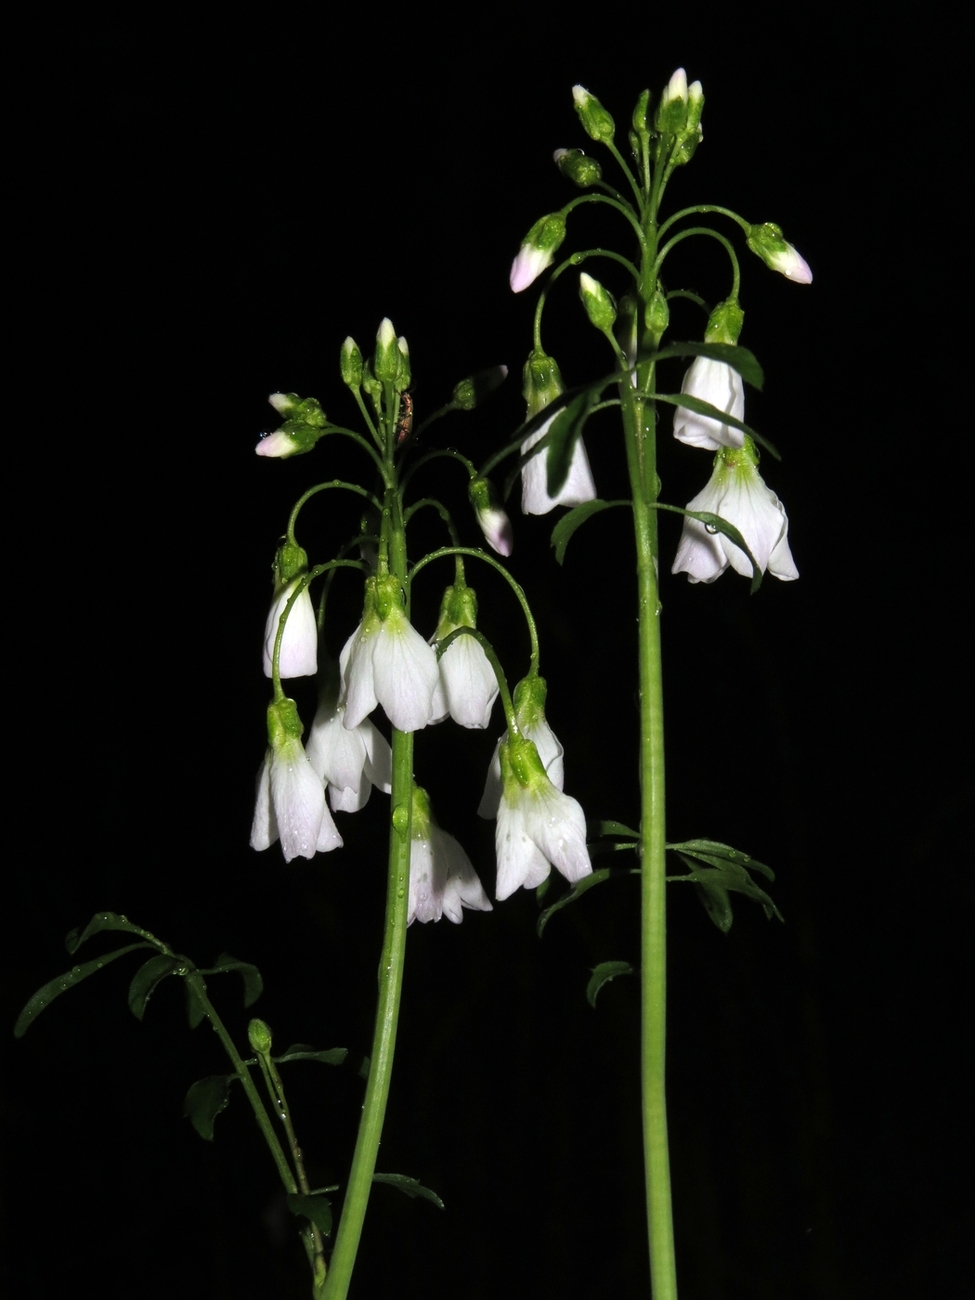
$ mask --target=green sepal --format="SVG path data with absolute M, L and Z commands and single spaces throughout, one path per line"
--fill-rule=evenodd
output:
M 625 961 L 609 961 L 598 964 L 592 971 L 591 976 L 587 986 L 586 997 L 591 1007 L 595 1008 L 597 995 L 604 984 L 621 975 L 634 974 L 634 969 L 631 964 Z
M 152 994 L 163 979 L 174 973 L 185 973 L 186 961 L 175 956 L 164 954 L 159 954 L 146 961 L 135 974 L 129 988 L 128 1001 L 130 1009 L 137 1019 L 141 1021 L 147 1004 Z
M 21 1038 L 36 1017 L 55 998 L 116 959 L 132 951 L 153 946 L 145 941 L 124 946 L 99 958 L 75 967 L 50 981 L 35 992 L 25 1005 L 18 1017 L 14 1027 L 14 1037 Z
M 65 940 L 65 945 L 69 954 L 73 954 L 92 935 L 104 930 L 134 933 L 158 947 L 158 942 L 146 931 L 130 922 L 127 917 L 110 912 L 100 912 L 95 915 L 84 929 L 76 928 L 69 932 Z
M 221 953 L 215 960 L 213 966 L 199 971 L 200 975 L 207 976 L 230 971 L 240 971 L 244 986 L 244 1007 L 248 1008 L 259 998 L 263 991 L 263 980 L 258 968 L 252 964 L 238 960 L 228 953 Z
M 399 1174 L 393 1174 L 373 1173 L 373 1182 L 389 1184 L 396 1187 L 411 1198 L 421 1197 L 430 1201 L 441 1209 L 445 1208 L 443 1201 L 433 1191 L 419 1183 L 419 1181 L 411 1177 Z
M 327 1236 L 331 1234 L 332 1222 L 331 1202 L 325 1196 L 312 1194 L 290 1193 L 286 1197 L 289 1210 L 297 1216 L 303 1217 L 313 1224 L 323 1235 Z
M 551 535 L 551 541 L 558 563 L 563 564 L 568 542 L 575 531 L 591 516 L 615 506 L 632 506 L 629 500 L 611 501 L 597 499 L 585 502 L 573 508 L 556 523 Z
M 192 1084 L 184 1099 L 183 1110 L 184 1117 L 188 1117 L 196 1130 L 204 1140 L 212 1141 L 214 1137 L 214 1123 L 216 1116 L 229 1105 L 230 1085 L 237 1075 L 211 1075 Z
M 671 358 L 702 356 L 725 363 L 738 372 L 744 380 L 760 392 L 764 383 L 764 375 L 761 365 L 750 350 L 737 344 L 702 342 L 682 342 L 669 345 L 649 358 L 655 361 L 659 361 Z
M 781 461 L 781 455 L 775 445 L 770 442 L 748 425 L 702 399 L 686 394 L 659 394 L 655 394 L 655 400 L 686 409 L 713 418 L 718 422 L 738 429 L 749 436 L 771 454 L 775 460 Z

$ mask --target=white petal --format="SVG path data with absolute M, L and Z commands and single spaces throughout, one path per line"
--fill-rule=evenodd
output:
M 328 852 L 343 846 L 343 840 L 337 829 L 326 804 L 323 808 L 323 815 L 316 848 L 318 852 Z
M 374 676 L 374 656 L 378 631 L 364 633 L 362 622 L 343 647 L 340 658 L 340 673 L 343 684 L 345 711 L 343 726 L 350 729 L 357 727 L 377 706 Z
M 494 910 L 466 853 L 457 840 L 436 826 L 431 826 L 435 851 L 447 863 L 447 877 L 443 898 L 443 914 L 454 923 L 462 923 L 462 908 L 483 911 Z
M 528 831 L 546 857 L 568 880 L 573 882 L 591 873 L 592 867 L 586 844 L 586 826 L 584 813 L 579 803 L 550 784 L 538 790 L 527 821 Z
M 547 488 L 547 449 L 532 457 L 522 468 L 522 509 L 525 514 L 546 514 L 557 505 L 573 507 L 595 498 L 597 494 L 583 440 L 579 437 L 574 448 L 568 476 L 560 492 L 554 498 L 549 495 Z M 556 412 L 522 443 L 521 452 L 522 456 L 544 437 L 559 412 Z
M 433 715 L 432 702 L 439 675 L 435 652 L 412 626 L 403 614 L 394 609 L 383 623 L 377 635 L 376 649 L 373 657 L 376 695 L 393 725 L 403 731 L 416 731 L 428 725 Z
M 707 402 L 739 420 L 744 418 L 744 386 L 740 375 L 727 364 L 704 357 L 697 357 L 687 372 L 682 387 L 682 392 Z M 716 451 L 723 446 L 742 448 L 744 440 L 743 432 L 708 416 L 701 415 L 679 406 L 674 415 L 674 437 L 686 444 Z
M 270 795 L 270 770 L 272 754 L 269 748 L 258 775 L 254 815 L 250 838 L 250 846 L 259 851 L 265 850 L 279 838 Z
M 502 798 L 497 814 L 496 835 L 497 871 L 495 896 L 498 901 L 503 901 L 523 885 L 529 876 L 539 884 L 549 873 L 551 866 L 527 832 L 522 801 L 518 800 L 513 804 Z
M 549 250 L 541 250 L 529 244 L 523 244 L 512 264 L 509 279 L 510 286 L 513 292 L 518 293 L 530 286 L 534 281 L 553 261 L 553 252 Z
M 499 692 L 497 678 L 481 645 L 472 636 L 462 635 L 450 645 L 439 661 L 440 682 L 451 717 L 460 725 L 469 728 L 487 728 L 494 702 Z
M 318 637 L 316 617 L 309 590 L 306 586 L 293 605 L 287 619 L 282 640 L 279 664 L 282 679 L 316 674 L 317 669 L 317 647 Z M 289 583 L 273 602 L 266 621 L 264 645 L 264 672 L 267 677 L 272 677 L 272 656 L 280 618 L 300 578 Z
M 522 723 L 522 735 L 534 742 L 549 778 L 559 791 L 564 787 L 564 749 L 544 717 L 533 723 Z M 508 737 L 506 732 L 498 739 L 487 774 L 484 791 L 477 811 L 479 816 L 489 819 L 497 816 L 501 799 L 502 785 L 500 763 L 500 744 Z
M 422 922 L 439 921 L 442 914 L 444 889 L 446 881 L 446 864 L 437 860 L 430 840 L 414 837 L 411 844 L 409 890 L 408 925 L 416 918 Z
M 672 568 L 674 574 L 685 572 L 692 583 L 712 583 L 728 567 L 728 557 L 717 535 L 711 535 L 700 522 L 685 517 L 680 541 Z M 702 510 L 707 508 L 695 503 L 689 503 L 688 508 Z
M 289 861 L 298 856 L 312 858 L 318 846 L 323 817 L 326 813 L 324 790 L 321 781 L 312 768 L 299 741 L 291 740 L 273 752 L 270 774 L 270 792 L 285 860 Z

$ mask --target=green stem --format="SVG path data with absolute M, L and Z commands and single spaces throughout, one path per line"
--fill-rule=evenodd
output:
M 348 1291 L 370 1193 L 389 1091 L 402 986 L 408 910 L 411 827 L 413 734 L 392 729 L 392 817 L 390 831 L 388 884 L 384 941 L 379 971 L 379 999 L 366 1095 L 344 1205 L 324 1291 L 324 1300 L 344 1300 Z

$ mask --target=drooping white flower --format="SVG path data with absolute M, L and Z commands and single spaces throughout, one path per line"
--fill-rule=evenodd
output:
M 564 785 L 564 750 L 546 719 L 544 707 L 548 689 L 543 678 L 529 676 L 518 683 L 513 694 L 513 703 L 519 734 L 534 743 L 546 773 L 557 789 L 562 790 Z M 484 790 L 478 810 L 480 817 L 491 818 L 497 816 L 502 794 L 500 751 L 509 734 L 505 731 L 499 739 L 489 767 Z
M 289 862 L 297 856 L 311 858 L 316 852 L 327 852 L 343 844 L 326 805 L 323 783 L 311 766 L 301 742 L 301 723 L 293 700 L 285 699 L 268 707 L 268 731 L 270 744 L 258 777 L 257 795 L 250 839 L 251 848 L 263 851 L 280 838 L 284 859 Z
M 317 711 L 311 727 L 306 753 L 311 766 L 327 786 L 329 801 L 334 811 L 356 812 L 364 807 L 374 785 L 389 794 L 391 787 L 391 753 L 389 744 L 368 717 L 351 730 L 344 725 L 346 706 L 339 702 L 339 681 L 328 680 L 322 687 Z
M 501 746 L 502 793 L 496 825 L 497 874 L 496 897 L 500 902 L 520 887 L 534 888 L 548 877 L 552 864 L 572 883 L 591 873 L 592 867 L 586 844 L 585 815 L 579 803 L 557 789 L 547 774 L 533 742 L 521 737 L 504 741 Z
M 546 514 L 557 505 L 575 506 L 596 498 L 596 490 L 582 437 L 576 439 L 566 481 L 555 497 L 549 495 L 547 487 L 548 449 L 531 457 L 522 467 L 522 511 L 527 514 Z M 526 362 L 523 374 L 523 393 L 526 399 L 528 418 L 536 416 L 556 399 L 564 390 L 559 368 L 554 359 L 535 348 Z M 521 443 L 522 458 L 546 435 L 561 411 L 555 411 L 541 426 Z
M 799 577 L 788 543 L 788 519 L 784 508 L 774 493 L 767 487 L 757 469 L 757 457 L 751 439 L 747 438 L 741 449 L 722 449 L 715 457 L 713 473 L 709 483 L 687 506 L 688 510 L 718 515 L 739 530 L 761 570 L 787 582 Z M 752 577 L 752 566 L 744 552 L 721 533 L 711 533 L 705 524 L 685 516 L 681 538 L 672 569 L 673 573 L 686 572 L 691 582 L 713 582 L 729 565 L 742 576 Z
M 697 356 L 685 374 L 681 392 L 712 405 L 741 422 L 744 418 L 744 383 L 738 372 L 725 363 L 702 356 Z M 722 447 L 740 448 L 745 440 L 743 431 L 709 416 L 699 414 L 683 407 L 677 407 L 674 416 L 674 437 L 686 444 L 710 450 L 717 450 Z
M 480 643 L 474 637 L 464 634 L 453 640 L 439 659 L 440 678 L 433 702 L 434 717 L 438 722 L 449 714 L 459 725 L 469 728 L 484 728 L 488 725 L 493 705 L 499 691 L 497 677 Z M 438 644 L 460 627 L 476 628 L 477 604 L 473 590 L 461 582 L 447 588 L 442 602 L 438 624 L 433 640 Z
M 442 830 L 433 817 L 428 797 L 424 790 L 414 785 L 412 809 L 408 925 L 416 919 L 423 923 L 440 920 L 443 914 L 456 923 L 462 922 L 462 907 L 486 912 L 492 908 L 467 854 L 455 838 Z
M 412 626 L 406 616 L 402 593 L 396 578 L 367 578 L 363 619 L 344 647 L 340 657 L 340 672 L 344 688 L 345 728 L 355 729 L 380 703 L 394 726 L 403 731 L 415 731 L 427 726 L 434 718 L 433 697 L 440 677 L 435 652 Z
M 281 679 L 286 679 L 315 674 L 317 670 L 317 650 L 318 636 L 316 616 L 307 584 L 297 597 L 288 614 L 282 637 L 279 665 Z M 265 676 L 271 677 L 273 652 L 281 618 L 290 599 L 302 579 L 298 576 L 293 578 L 276 592 L 266 621 L 263 656 Z

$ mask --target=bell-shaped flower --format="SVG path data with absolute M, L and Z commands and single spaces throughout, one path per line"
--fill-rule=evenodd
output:
M 520 887 L 534 888 L 547 878 L 553 865 L 572 883 L 593 871 L 586 842 L 585 814 L 578 802 L 558 790 L 547 774 L 534 743 L 522 737 L 503 741 L 500 751 L 502 791 L 496 826 L 497 874 L 495 897 L 502 901 Z
M 443 914 L 456 923 L 462 922 L 462 907 L 489 912 L 492 908 L 467 854 L 455 838 L 442 830 L 433 817 L 428 796 L 420 787 L 414 786 L 412 804 L 409 898 L 407 924 L 417 919 L 423 923 L 440 920 Z
M 715 456 L 713 473 L 708 485 L 688 503 L 687 510 L 718 515 L 739 531 L 761 570 L 787 582 L 799 576 L 788 544 L 788 519 L 784 508 L 774 493 L 767 487 L 757 469 L 757 455 L 751 440 L 747 436 L 741 449 L 723 449 Z M 728 538 L 703 523 L 685 516 L 681 538 L 672 569 L 673 573 L 686 572 L 691 582 L 713 582 L 729 565 L 741 575 L 752 577 L 752 567 L 746 554 Z
M 729 364 L 698 355 L 685 374 L 681 392 L 713 406 L 741 422 L 744 418 L 744 384 L 740 375 Z M 677 407 L 674 416 L 674 436 L 684 444 L 716 451 L 722 447 L 740 448 L 745 440 L 743 431 L 712 417 L 695 412 L 683 407 Z
M 513 694 L 515 719 L 519 734 L 534 743 L 548 777 L 559 791 L 564 787 L 564 750 L 546 719 L 544 707 L 547 695 L 547 687 L 543 677 L 529 676 L 518 683 Z M 509 734 L 505 731 L 499 739 L 489 767 L 484 790 L 478 810 L 480 817 L 491 818 L 497 816 L 502 794 L 500 751 Z
M 426 726 L 434 719 L 433 698 L 439 679 L 439 669 L 434 651 L 412 626 L 406 616 L 404 599 L 398 581 L 392 577 L 367 578 L 363 619 L 344 647 L 340 657 L 340 672 L 344 688 L 345 728 L 356 729 L 379 702 L 394 726 L 403 731 L 416 731 Z
M 493 705 L 499 691 L 497 677 L 479 641 L 470 635 L 462 634 L 455 638 L 439 658 L 440 678 L 433 702 L 434 717 L 438 722 L 449 714 L 460 726 L 483 729 L 488 726 Z M 438 624 L 433 640 L 436 645 L 460 627 L 476 628 L 477 606 L 475 593 L 461 581 L 446 590 L 441 606 Z
M 547 215 L 539 219 L 527 234 L 512 265 L 509 279 L 512 291 L 516 293 L 523 291 L 551 264 L 558 249 L 564 240 L 566 231 L 565 219 L 561 213 Z
M 321 780 L 327 785 L 329 801 L 334 811 L 356 812 L 364 807 L 374 785 L 389 794 L 391 787 L 391 753 L 389 744 L 368 717 L 351 730 L 344 725 L 346 708 L 339 700 L 339 681 L 337 676 L 327 675 L 320 692 L 318 708 L 311 727 L 306 751 L 309 762 Z
M 547 483 L 548 450 L 533 455 L 522 467 L 522 511 L 527 514 L 545 514 L 558 505 L 573 507 L 596 498 L 596 491 L 585 447 L 580 436 L 575 442 L 567 478 L 556 496 L 549 495 Z M 552 357 L 534 349 L 525 365 L 523 392 L 526 399 L 528 417 L 535 416 L 565 391 L 558 366 Z M 549 431 L 554 421 L 561 412 L 557 411 L 521 443 L 521 454 L 523 458 Z
M 322 782 L 310 764 L 301 742 L 302 725 L 293 700 L 284 699 L 270 705 L 268 711 L 268 732 L 270 744 L 258 777 L 256 804 L 250 839 L 251 848 L 263 851 L 280 838 L 284 859 L 289 862 L 297 856 L 311 858 L 316 852 L 327 852 L 343 844 L 326 805 Z
M 287 609 L 307 570 L 307 553 L 295 543 L 286 540 L 279 548 L 274 562 L 275 584 L 274 596 L 265 627 L 263 658 L 265 675 L 271 678 L 274 647 L 282 617 L 287 613 L 280 647 L 279 670 L 282 679 L 316 674 L 318 633 L 315 613 L 307 583 Z

